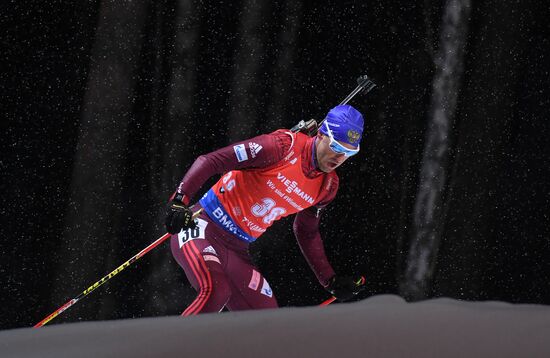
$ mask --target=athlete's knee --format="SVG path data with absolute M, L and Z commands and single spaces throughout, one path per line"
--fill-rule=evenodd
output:
M 193 315 L 202 313 L 219 312 L 222 310 L 229 300 L 231 296 L 231 288 L 223 272 L 215 270 L 211 270 L 207 278 L 199 283 L 198 294 L 196 298 L 193 302 L 183 313 L 184 316 Z
M 231 288 L 224 274 L 214 271 L 211 275 L 211 282 L 206 285 L 201 287 L 199 294 L 204 291 L 204 293 L 216 298 L 217 301 L 223 303 L 224 306 L 231 297 Z

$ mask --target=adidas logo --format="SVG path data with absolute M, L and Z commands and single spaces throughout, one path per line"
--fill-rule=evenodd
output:
M 210 253 L 216 255 L 217 255 L 216 251 L 215 250 L 212 246 L 210 246 L 206 247 L 203 251 L 203 253 Z
M 249 142 L 249 147 L 252 158 L 255 158 L 258 153 L 260 152 L 263 147 L 260 145 L 254 142 Z

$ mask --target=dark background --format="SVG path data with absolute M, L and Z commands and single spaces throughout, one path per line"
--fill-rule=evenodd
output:
M 324 215 L 321 228 L 327 252 L 337 272 L 367 276 L 367 288 L 358 298 L 390 292 L 408 297 L 400 288 L 413 228 L 413 214 L 428 125 L 443 9 L 442 2 L 332 1 L 236 1 L 216 3 L 204 1 L 76 2 L 50 0 L 34 5 L 9 0 L 0 5 L 2 142 L 1 171 L 1 329 L 31 326 L 162 235 L 165 203 L 196 156 L 238 140 L 293 125 L 301 119 L 320 118 L 354 88 L 357 76 L 366 72 L 379 85 L 374 91 L 351 101 L 366 117 L 362 152 L 340 168 L 340 194 Z M 469 12 L 462 72 L 450 135 L 447 173 L 437 225 L 439 232 L 438 248 L 426 298 L 443 296 L 461 299 L 550 304 L 550 159 L 549 97 L 550 73 L 549 9 L 546 1 L 494 1 L 474 1 Z M 166 245 L 162 245 L 58 317 L 51 323 L 180 314 L 195 295 Z M 315 305 L 328 298 L 303 260 L 291 232 L 291 218 L 279 222 L 252 247 L 253 256 L 273 288 L 281 306 Z

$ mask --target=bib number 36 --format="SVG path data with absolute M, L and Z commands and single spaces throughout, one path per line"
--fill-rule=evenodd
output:
M 180 249 L 184 244 L 184 243 L 190 240 L 199 239 L 205 239 L 205 229 L 208 224 L 208 222 L 204 220 L 199 218 L 200 219 L 196 219 L 196 227 L 185 230 L 182 230 L 178 235 L 178 241 Z
M 279 219 L 282 215 L 286 213 L 285 209 L 281 207 L 275 207 L 275 201 L 270 198 L 263 198 L 260 203 L 255 203 L 251 208 L 251 212 L 257 217 L 261 217 L 263 222 L 266 224 L 271 224 L 275 220 Z

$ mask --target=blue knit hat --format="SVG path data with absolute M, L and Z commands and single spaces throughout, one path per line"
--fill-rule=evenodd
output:
M 328 136 L 327 127 L 328 126 L 334 137 L 338 142 L 345 143 L 358 147 L 363 133 L 364 119 L 360 112 L 358 111 L 350 105 L 338 105 L 330 110 L 327 115 L 324 122 L 319 129 L 321 133 Z

